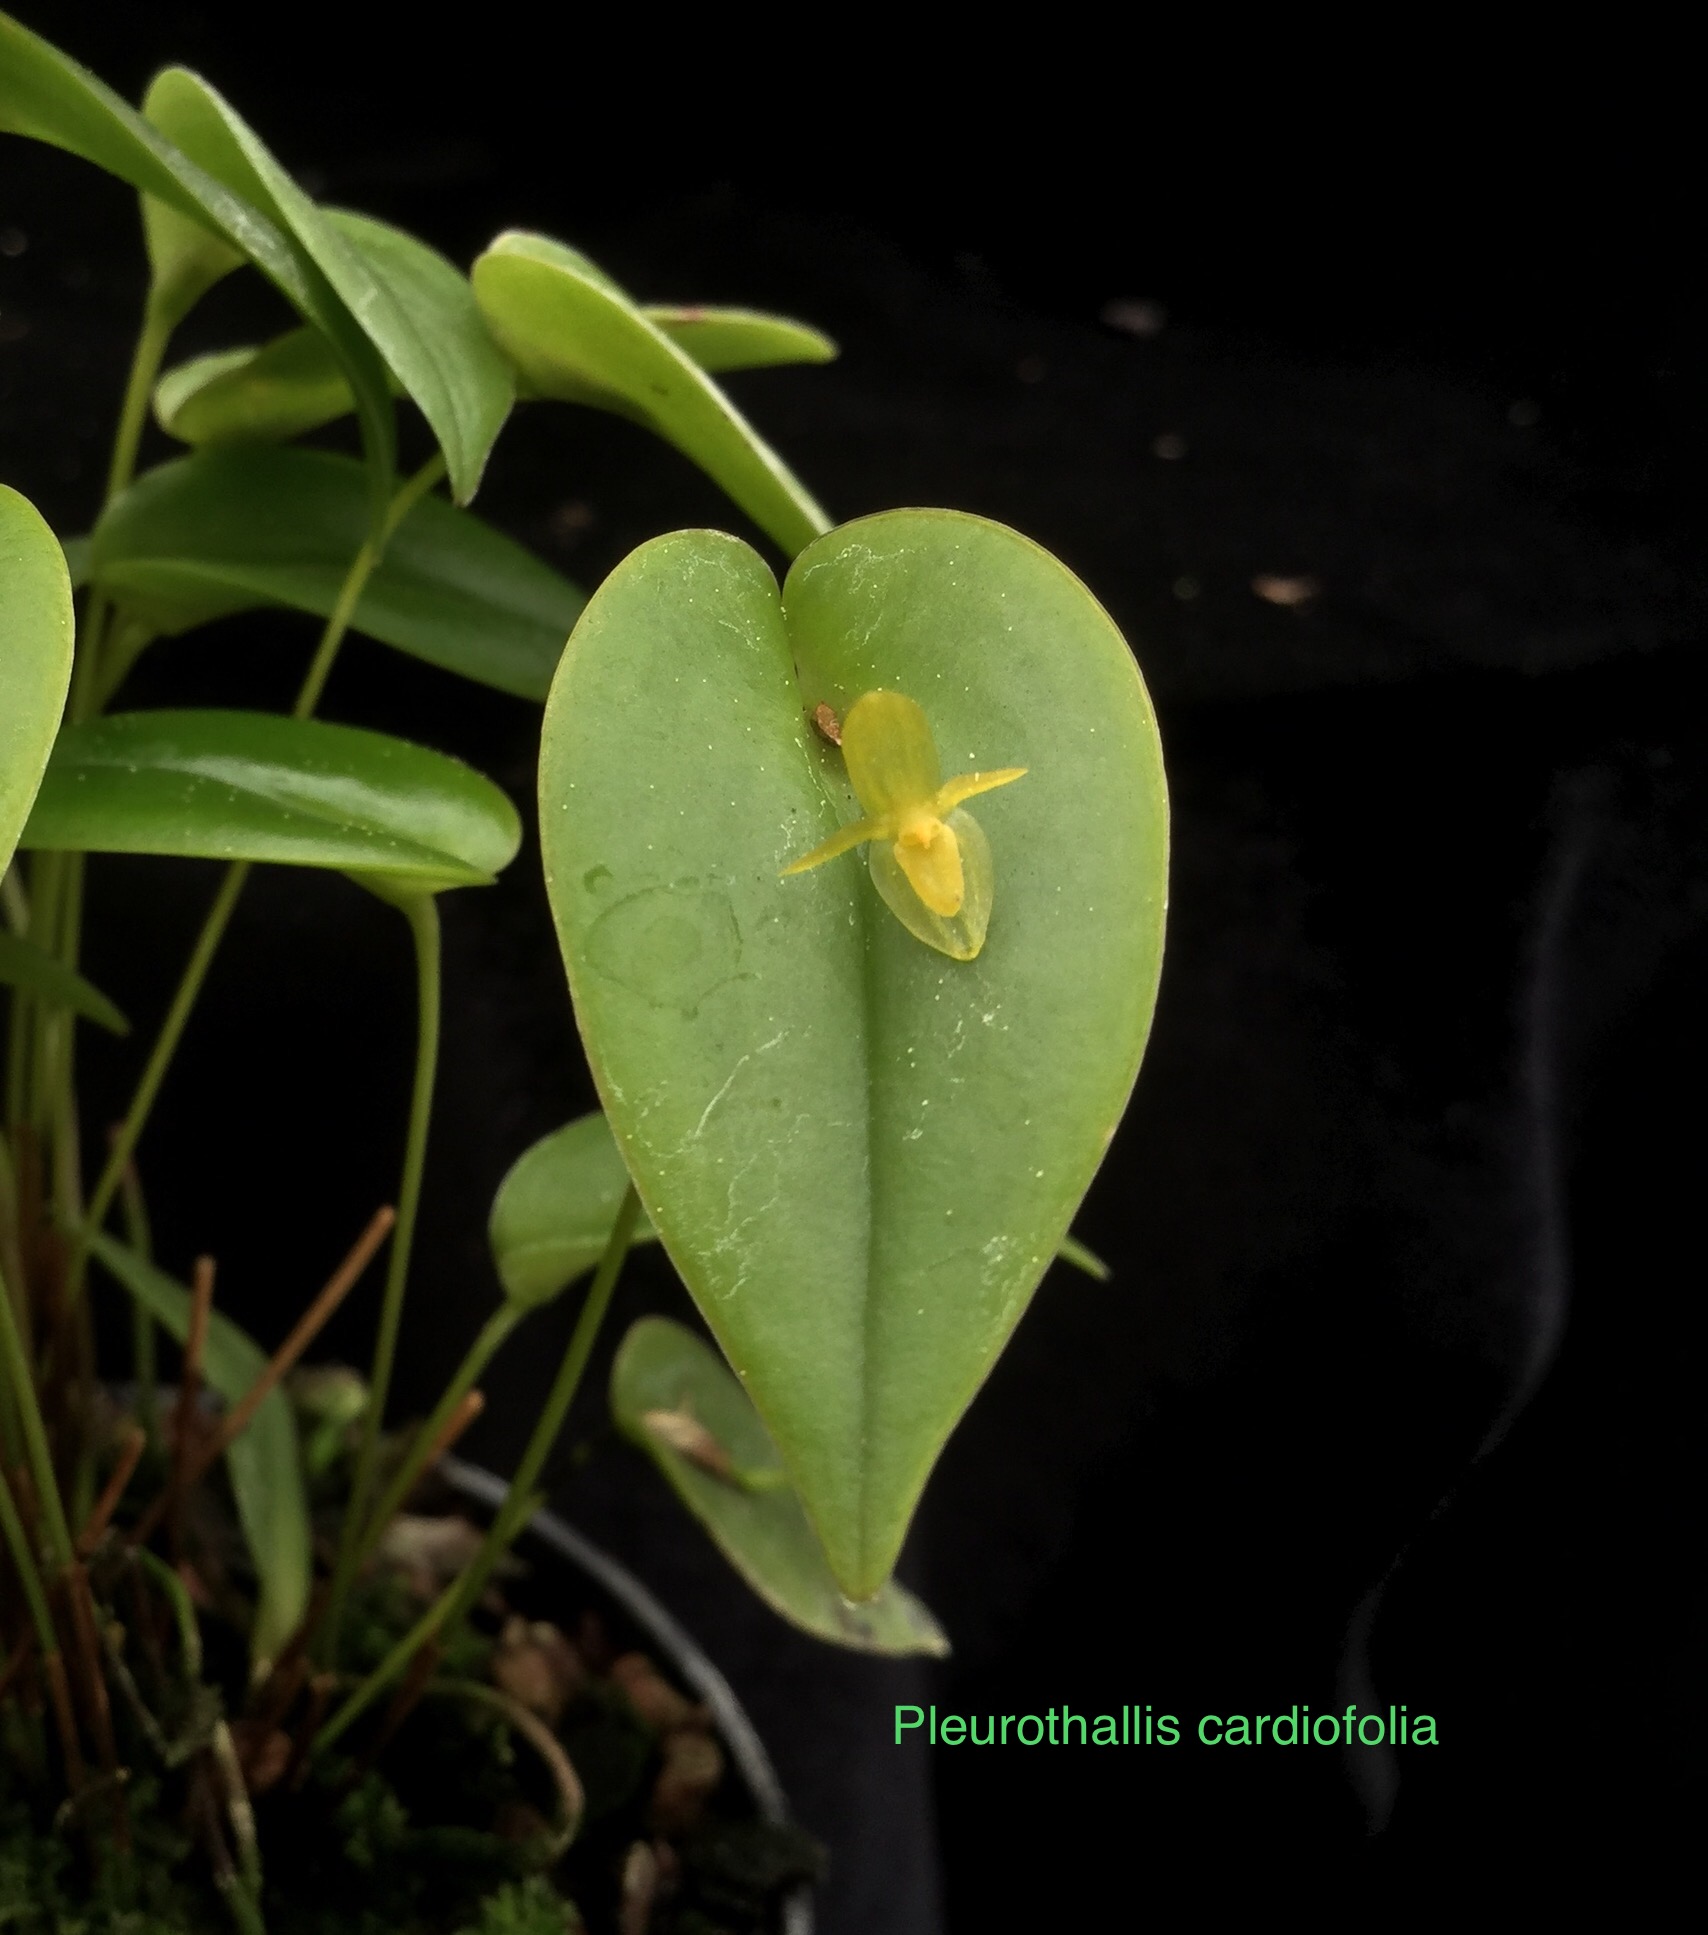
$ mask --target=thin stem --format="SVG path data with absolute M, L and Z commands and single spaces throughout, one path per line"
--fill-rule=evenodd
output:
M 525 1525 L 537 1503 L 536 1483 L 577 1391 L 602 1322 L 608 1310 L 639 1216 L 639 1199 L 631 1184 L 625 1193 L 604 1252 L 548 1397 L 511 1481 L 505 1501 L 474 1559 L 348 1698 L 318 1736 L 316 1751 L 332 1743 L 404 1672 L 423 1644 L 443 1641 L 476 1603 L 495 1569 Z
M 429 1417 L 418 1429 L 405 1456 L 361 1535 L 354 1562 L 357 1569 L 370 1557 L 385 1528 L 400 1509 L 421 1474 L 440 1451 L 441 1442 L 454 1417 L 493 1357 L 524 1314 L 521 1309 L 506 1302 L 488 1318 Z
M 159 302 L 151 291 L 133 356 L 117 426 L 105 491 L 107 505 L 130 483 L 157 373 L 178 317 L 173 308 Z
M 373 1489 L 380 1431 L 393 1371 L 418 1211 L 439 1050 L 441 994 L 441 940 L 436 902 L 431 895 L 416 895 L 398 903 L 409 924 L 417 965 L 417 1050 L 395 1229 L 390 1252 L 355 1470 L 334 1571 L 321 1657 L 334 1664 L 346 1599 L 355 1574 L 359 1545 Z
M 125 1163 L 131 1158 L 246 881 L 251 863 L 237 862 L 228 869 L 205 921 L 107 1162 L 91 1197 L 86 1227 L 98 1230 L 117 1190 Z M 352 561 L 293 709 L 293 717 L 306 718 L 313 712 L 366 584 L 382 557 L 386 542 L 418 499 L 444 474 L 443 457 L 436 454 L 397 491 L 379 533 L 365 542 Z M 80 1285 L 85 1243 L 80 1242 L 73 1262 L 73 1294 Z
M 0 1471 L 0 1529 L 22 1584 L 39 1645 L 44 1656 L 58 1652 L 58 1639 L 36 1558 L 5 1474 Z
M 382 525 L 365 540 L 347 574 L 293 708 L 293 717 L 301 719 L 311 716 L 316 709 L 345 634 L 370 577 L 383 555 L 388 542 L 410 510 L 445 474 L 444 456 L 437 452 L 395 491 Z
M 136 1388 L 136 1412 L 151 1445 L 159 1440 L 157 1338 L 155 1319 L 139 1299 L 131 1301 L 133 1372 Z M 137 1167 L 133 1161 L 125 1163 L 121 1175 L 122 1212 L 127 1244 L 146 1261 L 152 1260 L 152 1235 Z
M 250 862 L 238 862 L 228 869 L 202 927 L 175 994 L 90 1201 L 85 1228 L 92 1231 L 100 1228 L 142 1132 L 250 870 Z M 73 1276 L 74 1287 L 80 1281 L 82 1257 L 87 1245 L 80 1241 Z
M 57 1568 L 71 1564 L 73 1544 L 53 1464 L 49 1443 L 28 1358 L 17 1325 L 11 1297 L 4 1280 L 0 1280 L 0 1373 L 11 1387 L 23 1432 L 30 1473 L 46 1524 L 48 1547 Z

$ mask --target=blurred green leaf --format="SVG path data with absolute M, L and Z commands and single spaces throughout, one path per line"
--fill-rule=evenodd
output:
M 1131 1088 L 1155 1003 L 1165 903 L 1167 806 L 1156 726 L 1130 651 L 1100 607 L 1066 568 L 1009 529 L 949 512 L 903 511 L 862 519 L 822 538 L 797 560 L 783 592 L 751 549 L 715 532 L 683 532 L 643 546 L 605 580 L 571 638 L 546 708 L 540 763 L 542 858 L 583 1039 L 620 1150 L 661 1239 L 776 1443 L 845 1592 L 860 1599 L 883 1585 L 935 1458 L 1025 1309 L 1106 1150 Z M 948 773 L 1024 765 L 1025 779 L 975 801 L 994 862 L 994 899 L 983 952 L 962 962 L 921 944 L 880 900 L 858 851 L 788 880 L 779 871 L 859 815 L 840 755 L 810 725 L 820 704 L 844 717 L 857 697 L 883 688 L 922 706 Z
M 204 451 L 148 471 L 106 511 L 94 535 L 93 572 L 117 605 L 153 631 L 172 634 L 257 605 L 282 605 L 324 616 L 332 610 L 367 525 L 363 467 L 347 457 L 286 447 L 251 446 Z M 533 555 L 468 512 L 430 495 L 417 503 L 394 533 L 354 612 L 354 628 L 426 661 L 524 698 L 541 699 L 584 598 L 576 588 Z
M 751 1401 L 715 1351 L 682 1325 L 651 1316 L 633 1324 L 617 1354 L 611 1377 L 611 1409 L 620 1429 L 654 1460 L 682 1501 L 753 1590 L 791 1624 L 830 1642 L 876 1654 L 947 1654 L 949 1643 L 925 1606 L 892 1579 L 867 1601 L 855 1605 L 843 1595 L 774 1445 Z
M 527 1306 L 543 1303 L 597 1265 L 605 1249 L 629 1179 L 604 1115 L 598 1111 L 573 1121 L 534 1144 L 510 1167 L 495 1197 L 489 1222 L 489 1240 L 494 1262 L 508 1300 Z M 643 1218 L 633 1242 L 657 1240 Z
M 471 498 L 514 397 L 512 374 L 483 327 L 466 279 L 427 245 L 380 221 L 320 208 L 297 184 L 233 107 L 204 78 L 174 67 L 155 78 L 145 110 L 200 165 L 249 201 L 292 237 L 337 299 L 336 328 L 323 328 L 338 351 L 366 412 L 391 416 L 383 371 L 388 370 L 425 415 L 445 456 L 454 494 L 462 503 Z M 352 329 L 361 334 L 366 354 L 354 354 Z
M 794 320 L 751 310 L 690 305 L 645 305 L 642 313 L 705 371 L 715 373 L 788 365 L 828 363 L 839 353 L 835 342 L 818 330 Z
M 0 930 L 0 984 L 22 988 L 51 1004 L 70 1009 L 118 1035 L 128 1034 L 131 1025 L 115 1005 L 86 979 L 22 937 Z
M 443 754 L 365 730 L 268 714 L 210 711 L 156 711 L 114 715 L 65 730 L 56 745 L 22 841 L 33 848 L 144 853 L 332 868 L 401 883 L 418 893 L 489 882 L 515 856 L 520 825 L 509 799 L 486 778 Z
M 232 442 L 284 442 L 342 416 L 354 409 L 354 401 L 341 367 L 325 336 L 304 326 L 266 344 L 202 355 L 165 373 L 155 388 L 154 411 L 161 428 L 180 441 L 196 446 Z
M 7 869 L 45 768 L 64 709 L 72 662 L 75 615 L 65 553 L 49 527 L 25 497 L 0 484 L 0 734 L 0 875 Z M 0 59 L 6 44 L 0 36 Z
M 642 422 L 697 464 L 791 557 L 828 526 L 824 512 L 690 354 L 585 257 L 547 238 L 512 231 L 500 236 L 472 268 L 474 292 L 493 334 L 515 362 L 530 393 L 602 407 Z
M 295 1421 L 283 1392 L 275 1389 L 263 1400 L 250 1424 L 225 1455 L 242 1529 L 258 1576 L 259 1595 L 251 1643 L 252 1664 L 258 1674 L 276 1657 L 306 1614 L 312 1577 L 310 1522 Z M 132 1250 L 104 1234 L 90 1233 L 89 1249 L 123 1288 L 181 1344 L 188 1338 L 190 1291 Z M 269 1357 L 237 1326 L 215 1309 L 209 1313 L 203 1369 L 207 1384 L 230 1405 L 244 1397 L 266 1367 Z

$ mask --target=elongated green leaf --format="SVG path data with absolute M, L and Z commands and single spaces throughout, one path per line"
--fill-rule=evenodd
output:
M 263 1400 L 250 1424 L 225 1455 L 242 1529 L 257 1573 L 259 1594 L 251 1645 L 252 1663 L 258 1672 L 274 1659 L 306 1614 L 312 1577 L 310 1522 L 295 1421 L 282 1391 L 276 1389 Z M 90 1234 L 90 1251 L 141 1306 L 181 1344 L 189 1333 L 190 1295 L 186 1288 L 127 1247 L 102 1234 Z M 209 1314 L 204 1353 L 204 1374 L 210 1386 L 230 1405 L 244 1397 L 268 1363 L 267 1354 L 216 1309 Z
M 629 1179 L 604 1114 L 594 1111 L 536 1142 L 511 1166 L 495 1197 L 489 1223 L 489 1242 L 497 1271 L 510 1301 L 530 1305 L 550 1300 L 578 1276 L 595 1268 L 605 1249 Z M 654 1241 L 654 1233 L 643 1220 L 634 1241 Z
M 375 461 L 375 514 L 382 515 L 394 450 L 391 411 L 380 360 L 338 296 L 312 262 L 250 197 L 185 153 L 156 125 L 155 96 L 150 92 L 147 119 L 85 69 L 7 16 L 0 15 L 0 128 L 55 144 L 104 168 L 142 191 L 148 244 L 156 276 L 155 298 L 164 320 L 171 324 L 230 266 L 233 250 L 268 276 L 303 316 L 338 342 L 354 392 L 362 398 L 363 429 Z
M 882 1586 L 935 1457 L 1018 1320 L 1105 1151 L 1132 1085 L 1156 996 L 1165 894 L 1166 804 L 1156 726 L 1130 653 L 1101 608 L 1063 566 L 1008 529 L 951 512 L 890 512 L 834 531 L 798 558 L 782 596 L 758 557 L 730 537 L 689 531 L 645 545 L 605 581 L 571 638 L 546 708 L 540 770 L 543 861 L 579 1021 L 612 1130 L 660 1236 L 776 1441 L 845 1592 L 861 1598 Z M 992 912 L 982 953 L 960 962 L 916 940 L 877 895 L 858 851 L 786 880 L 779 872 L 860 813 L 838 754 L 809 724 L 819 704 L 838 713 L 879 688 L 916 699 L 935 735 L 945 774 L 1022 765 L 1027 777 L 975 801 L 994 861 Z
M 950 1645 L 925 1605 L 893 1580 L 862 1604 L 845 1598 L 772 1441 L 750 1399 L 716 1353 L 691 1331 L 666 1319 L 651 1317 L 633 1324 L 613 1362 L 610 1403 L 619 1428 L 654 1460 L 682 1501 L 753 1590 L 788 1622 L 832 1643 L 875 1654 L 945 1656 Z
M 118 606 L 156 632 L 170 634 L 258 605 L 282 605 L 323 616 L 330 613 L 366 528 L 366 487 L 361 465 L 338 455 L 287 448 L 249 447 L 206 451 L 147 472 L 108 509 L 95 533 L 92 571 Z M 523 697 L 542 699 L 566 638 L 585 601 L 575 587 L 520 546 L 441 498 L 425 497 L 396 530 L 354 613 L 356 629 L 446 669 Z
M 341 366 L 326 337 L 304 326 L 269 342 L 205 354 L 169 371 L 156 386 L 154 403 L 156 418 L 167 433 L 195 446 L 236 441 L 286 441 L 341 418 L 356 407 Z M 829 338 L 801 323 L 746 310 L 649 306 L 643 313 L 707 371 L 723 371 L 829 361 L 838 352 Z
M 833 340 L 807 324 L 757 311 L 689 305 L 647 305 L 642 313 L 707 372 L 718 373 L 786 365 L 827 363 L 839 353 Z
M 53 533 L 26 498 L 0 484 L 0 875 L 7 869 L 46 766 L 65 703 L 72 661 L 74 622 L 71 587 L 65 555 Z
M 145 853 L 334 868 L 428 891 L 487 882 L 514 857 L 521 833 L 515 810 L 497 786 L 454 759 L 400 740 L 355 728 L 249 712 L 157 711 L 109 716 L 61 733 L 22 842 L 36 848 Z
M 115 1005 L 86 979 L 22 937 L 0 930 L 0 984 L 22 988 L 50 1003 L 78 1013 L 117 1035 L 128 1034 L 130 1025 Z
M 475 294 L 493 334 L 515 362 L 534 394 L 596 405 L 636 418 L 691 457 L 790 556 L 828 527 L 823 511 L 689 354 L 582 255 L 546 238 L 513 232 L 500 236 L 472 270 Z
M 195 446 L 220 443 L 286 441 L 345 415 L 354 408 L 354 400 L 338 360 L 325 336 L 304 326 L 262 345 L 211 353 L 171 369 L 155 387 L 155 416 L 166 433 Z
M 481 323 L 467 281 L 428 246 L 381 222 L 322 209 L 302 190 L 233 107 L 204 79 L 183 69 L 168 69 L 154 80 L 145 106 L 150 119 L 167 130 L 181 148 L 290 235 L 337 297 L 340 308 L 426 417 L 444 453 L 454 493 L 462 503 L 471 498 L 514 395 L 512 375 Z M 327 330 L 353 378 L 372 387 L 373 360 L 349 358 L 349 330 Z

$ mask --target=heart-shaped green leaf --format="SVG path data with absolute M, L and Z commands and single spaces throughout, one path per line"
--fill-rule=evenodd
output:
M 654 1225 L 776 1441 L 845 1592 L 866 1597 L 885 1581 L 935 1456 L 1013 1329 L 1108 1145 L 1134 1079 L 1155 999 L 1165 902 L 1166 801 L 1156 724 L 1131 654 L 1103 611 L 1067 569 L 1011 530 L 957 513 L 909 511 L 864 519 L 829 534 L 798 558 L 783 595 L 750 549 L 718 533 L 686 532 L 645 545 L 607 578 L 572 635 L 546 708 L 540 772 L 542 857 L 579 1021 L 610 1123 Z M 994 897 L 984 951 L 961 962 L 920 943 L 879 899 L 857 852 L 787 880 L 779 872 L 859 813 L 839 755 L 810 722 L 880 688 L 911 696 L 926 712 L 946 773 L 1024 765 L 1027 777 L 975 801 L 993 857 Z
M 51 1004 L 72 1010 L 119 1036 L 129 1032 L 130 1023 L 110 1000 L 80 974 L 23 938 L 0 929 L 0 984 L 22 988 Z
M 490 329 L 518 367 L 531 393 L 611 409 L 645 424 L 697 463 L 786 553 L 793 555 L 828 526 L 821 508 L 688 352 L 586 258 L 548 238 L 514 232 L 501 235 L 472 268 L 474 292 Z
M 530 1306 L 550 1300 L 577 1277 L 595 1268 L 604 1252 L 630 1179 L 603 1113 L 597 1111 L 572 1122 L 535 1143 L 510 1167 L 495 1197 L 489 1221 L 489 1240 L 494 1262 L 508 1301 Z M 642 1220 L 631 1242 L 655 1241 L 653 1230 Z
M 616 1357 L 611 1375 L 611 1409 L 620 1429 L 653 1459 L 685 1505 L 756 1593 L 788 1622 L 830 1642 L 870 1653 L 945 1655 L 949 1643 L 925 1606 L 892 1579 L 872 1598 L 856 1605 L 844 1596 L 764 1424 L 740 1385 L 710 1347 L 685 1327 L 662 1318 L 643 1318 L 630 1329 Z
M 489 882 L 513 858 L 521 836 L 518 818 L 508 798 L 484 776 L 442 754 L 367 730 L 265 714 L 209 710 L 115 714 L 62 732 L 22 838 L 32 848 L 143 853 L 333 868 L 425 892 Z
M 307 1608 L 312 1577 L 310 1522 L 295 1421 L 282 1390 L 275 1389 L 262 1401 L 250 1423 L 225 1455 L 240 1522 L 256 1569 L 259 1591 L 250 1651 L 256 1672 L 264 1670 L 299 1626 Z M 89 1248 L 120 1285 L 181 1344 L 187 1339 L 191 1300 L 187 1288 L 130 1249 L 105 1235 L 90 1233 Z M 237 1326 L 215 1309 L 209 1313 L 203 1360 L 207 1383 L 230 1405 L 244 1397 L 267 1366 L 268 1356 Z
M 73 655 L 74 613 L 66 558 L 57 538 L 26 498 L 0 484 L 0 716 L 0 875 L 7 869 L 45 768 L 64 709 Z
M 795 320 L 750 310 L 689 305 L 646 305 L 642 313 L 703 369 L 712 373 L 801 364 L 821 364 L 834 360 L 838 352 L 835 342 L 818 330 Z
M 144 105 L 149 118 L 197 163 L 258 209 L 289 236 L 336 296 L 342 315 L 328 333 L 359 396 L 373 391 L 376 363 L 372 355 L 352 355 L 351 325 L 422 411 L 444 452 L 454 493 L 464 503 L 474 494 L 491 447 L 514 399 L 512 373 L 485 330 L 465 278 L 427 246 L 382 222 L 321 209 L 296 183 L 253 130 L 208 81 L 175 67 L 155 77 Z
M 174 634 L 236 611 L 273 603 L 324 616 L 331 612 L 367 526 L 366 482 L 360 464 L 332 453 L 259 446 L 208 450 L 148 471 L 106 511 L 95 533 L 91 566 L 97 581 L 119 607 L 155 633 Z M 542 699 L 568 633 L 585 601 L 579 591 L 540 560 L 472 515 L 438 498 L 425 497 L 412 508 L 394 535 L 354 611 L 355 628 L 436 665 L 522 697 Z
M 341 417 L 354 409 L 354 400 L 338 360 L 325 336 L 305 326 L 285 333 L 267 344 L 209 353 L 169 370 L 156 385 L 153 402 L 157 422 L 169 435 L 194 446 L 239 442 L 284 442 Z

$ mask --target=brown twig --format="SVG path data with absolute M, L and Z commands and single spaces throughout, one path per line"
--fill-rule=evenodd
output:
M 42 1656 L 40 1663 L 53 1711 L 66 1771 L 68 1789 L 74 1798 L 80 1793 L 86 1781 L 86 1768 L 76 1727 L 62 1655 L 57 1650 Z
M 172 1487 L 152 1504 L 131 1534 L 134 1543 L 146 1543 L 171 1507 L 171 1498 L 193 1488 L 250 1424 L 262 1403 L 300 1358 L 349 1293 L 396 1221 L 395 1211 L 387 1205 L 378 1210 L 359 1239 L 248 1390 L 198 1448 L 181 1462 Z
M 79 1669 L 80 1688 L 86 1721 L 95 1741 L 104 1779 L 113 1782 L 113 1820 L 115 1844 L 121 1854 L 128 1854 L 131 1842 L 129 1817 L 119 1765 L 94 1604 L 85 1566 L 75 1562 L 65 1573 L 65 1590 Z
M 135 1471 L 147 1443 L 146 1433 L 134 1423 L 127 1428 L 115 1465 L 106 1485 L 77 1539 L 75 1549 L 79 1559 L 87 1559 L 98 1545 Z
M 305 1617 L 275 1660 L 265 1680 L 256 1691 L 245 1717 L 248 1724 L 262 1731 L 269 1731 L 281 1725 L 304 1682 L 308 1668 L 308 1649 L 324 1615 L 329 1596 L 329 1582 L 322 1580 L 314 1589 Z

